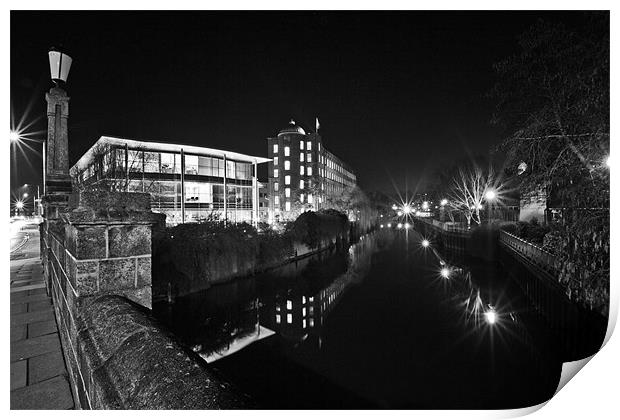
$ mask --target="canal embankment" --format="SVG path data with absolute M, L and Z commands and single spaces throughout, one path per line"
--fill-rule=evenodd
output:
M 305 212 L 281 231 L 265 228 L 260 232 L 249 224 L 226 225 L 220 222 L 185 225 L 162 229 L 153 235 L 153 297 L 155 301 L 170 300 L 206 289 L 213 285 L 257 274 L 334 247 L 349 243 L 352 229 L 346 216 L 335 211 L 323 211 L 319 212 Z
M 519 286 L 533 306 L 543 317 L 560 343 L 560 347 L 566 360 L 575 360 L 589 356 L 598 350 L 602 344 L 606 332 L 607 318 L 604 305 L 595 306 L 584 303 L 589 301 L 582 296 L 587 295 L 588 283 L 583 281 L 581 288 L 567 287 L 567 283 L 574 286 L 575 282 L 563 280 L 562 273 L 567 271 L 562 259 L 558 258 L 549 248 L 534 244 L 509 232 L 510 224 L 497 223 L 479 226 L 471 230 L 448 223 L 442 223 L 435 220 L 419 219 L 415 225 L 416 229 L 435 244 L 458 255 L 502 265 L 510 280 Z M 573 272 L 580 271 L 572 266 Z

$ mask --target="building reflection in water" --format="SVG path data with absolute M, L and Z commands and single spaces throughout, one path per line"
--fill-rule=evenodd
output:
M 372 254 L 389 243 L 391 236 L 387 233 L 366 235 L 346 250 L 326 252 L 289 264 L 254 277 L 213 286 L 206 291 L 180 298 L 171 306 L 161 304 L 153 308 L 158 317 L 168 324 L 175 333 L 207 362 L 212 362 L 236 352 L 253 343 L 271 336 L 276 333 L 292 346 L 309 339 L 321 348 L 321 328 L 335 307 L 352 285 L 363 280 L 371 267 Z

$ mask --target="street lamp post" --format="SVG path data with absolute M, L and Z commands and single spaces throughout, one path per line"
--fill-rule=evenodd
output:
M 496 194 L 494 190 L 490 189 L 485 193 L 485 197 L 487 201 L 487 221 L 489 225 L 491 223 L 491 219 L 492 203 L 496 197 Z
M 45 187 L 46 217 L 51 218 L 58 218 L 58 210 L 68 204 L 68 196 L 71 192 L 71 181 L 69 173 L 68 126 L 69 104 L 69 98 L 63 87 L 67 80 L 73 59 L 65 53 L 52 48 L 48 53 L 50 68 L 50 76 L 55 85 L 46 93 L 48 126 L 48 133 L 46 143 L 47 156 L 45 169 L 46 175 Z

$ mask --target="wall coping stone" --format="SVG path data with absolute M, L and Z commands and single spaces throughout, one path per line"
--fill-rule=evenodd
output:
M 94 298 L 80 309 L 79 342 L 82 355 L 93 374 L 91 392 L 97 394 L 90 397 L 94 408 L 139 409 L 239 409 L 257 407 L 250 397 L 242 393 L 224 380 L 197 355 L 179 344 L 175 337 L 159 325 L 148 310 L 123 297 L 108 295 Z

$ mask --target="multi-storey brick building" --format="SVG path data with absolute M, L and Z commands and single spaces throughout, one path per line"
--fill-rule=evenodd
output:
M 323 146 L 321 136 L 318 132 L 308 133 L 300 126 L 291 120 L 288 126 L 282 129 L 276 137 L 268 138 L 269 175 L 270 217 L 271 221 L 284 221 L 293 220 L 300 214 L 308 210 L 317 210 L 329 207 L 329 203 L 336 197 L 344 194 L 346 190 L 356 186 L 356 176 L 350 167 Z

